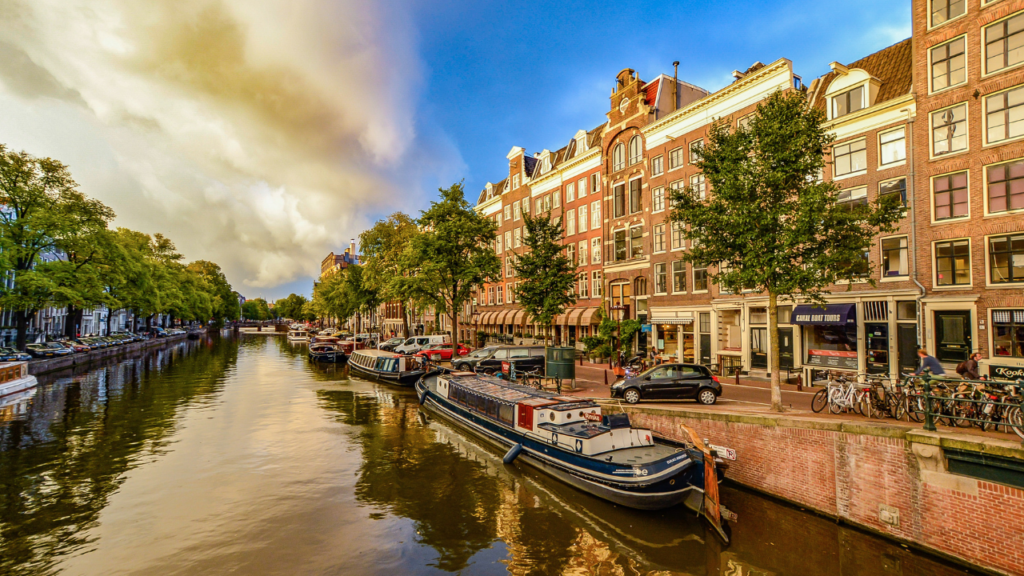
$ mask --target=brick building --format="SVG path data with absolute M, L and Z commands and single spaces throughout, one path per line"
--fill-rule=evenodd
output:
M 650 325 L 650 338 L 639 343 L 667 356 L 763 375 L 770 371 L 770 340 L 779 338 L 781 367 L 814 379 L 817 370 L 832 369 L 896 375 L 914 368 L 919 342 L 951 369 L 972 350 L 984 353 L 983 365 L 1003 374 L 1024 369 L 1024 65 L 1024 0 L 913 0 L 913 37 L 848 64 L 831 63 L 831 71 L 805 87 L 785 58 L 732 73 L 736 80 L 713 94 L 664 74 L 647 83 L 629 68 L 616 75 L 606 123 L 590 131 L 580 130 L 565 148 L 528 155 L 522 147 L 511 149 L 508 178 L 483 190 L 476 208 L 500 226 L 495 249 L 504 262 L 502 282 L 481 286 L 464 335 L 478 329 L 506 334 L 547 333 L 566 344 L 592 333 L 594 311 L 602 306 L 613 319 L 637 319 Z M 840 185 L 840 202 L 865 203 L 887 194 L 899 195 L 909 210 L 894 232 L 880 235 L 863 256 L 872 266 L 872 277 L 833 287 L 825 310 L 813 315 L 805 302 L 781 302 L 779 333 L 768 334 L 766 296 L 753 293 L 729 294 L 708 280 L 708 271 L 680 262 L 679 255 L 688 248 L 667 218 L 670 191 L 687 185 L 711 195 L 692 159 L 713 121 L 742 124 L 764 98 L 776 90 L 806 90 L 810 105 L 823 110 L 836 140 L 823 177 Z M 509 258 L 522 250 L 522 210 L 548 211 L 565 221 L 566 250 L 580 262 L 579 303 L 548 327 L 532 326 L 508 295 L 515 282 Z

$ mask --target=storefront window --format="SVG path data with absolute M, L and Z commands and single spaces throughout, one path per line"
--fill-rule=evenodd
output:
M 841 326 L 823 325 L 813 325 L 804 327 L 804 340 L 806 344 L 806 356 L 805 363 L 810 365 L 850 369 L 857 369 L 857 343 L 856 326 L 850 325 Z
M 993 310 L 994 344 L 993 355 L 999 357 L 1007 357 L 1024 358 L 1024 310 Z
M 867 371 L 870 373 L 885 374 L 889 372 L 889 348 L 888 325 L 880 323 L 876 324 L 865 324 L 866 337 L 867 343 L 866 357 L 867 361 Z

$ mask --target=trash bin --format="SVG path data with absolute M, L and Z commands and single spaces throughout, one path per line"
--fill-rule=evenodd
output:
M 545 377 L 561 380 L 575 380 L 575 348 L 569 347 L 547 347 L 545 350 Z

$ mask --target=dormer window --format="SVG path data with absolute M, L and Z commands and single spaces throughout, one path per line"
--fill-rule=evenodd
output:
M 864 108 L 864 86 L 859 86 L 855 88 L 842 93 L 833 98 L 833 118 L 838 118 Z

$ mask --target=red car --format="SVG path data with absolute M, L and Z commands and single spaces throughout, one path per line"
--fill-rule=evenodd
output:
M 433 361 L 448 361 L 452 360 L 453 356 L 463 356 L 468 354 L 472 350 L 464 344 L 461 343 L 457 344 L 437 344 L 416 353 L 415 355 Z

